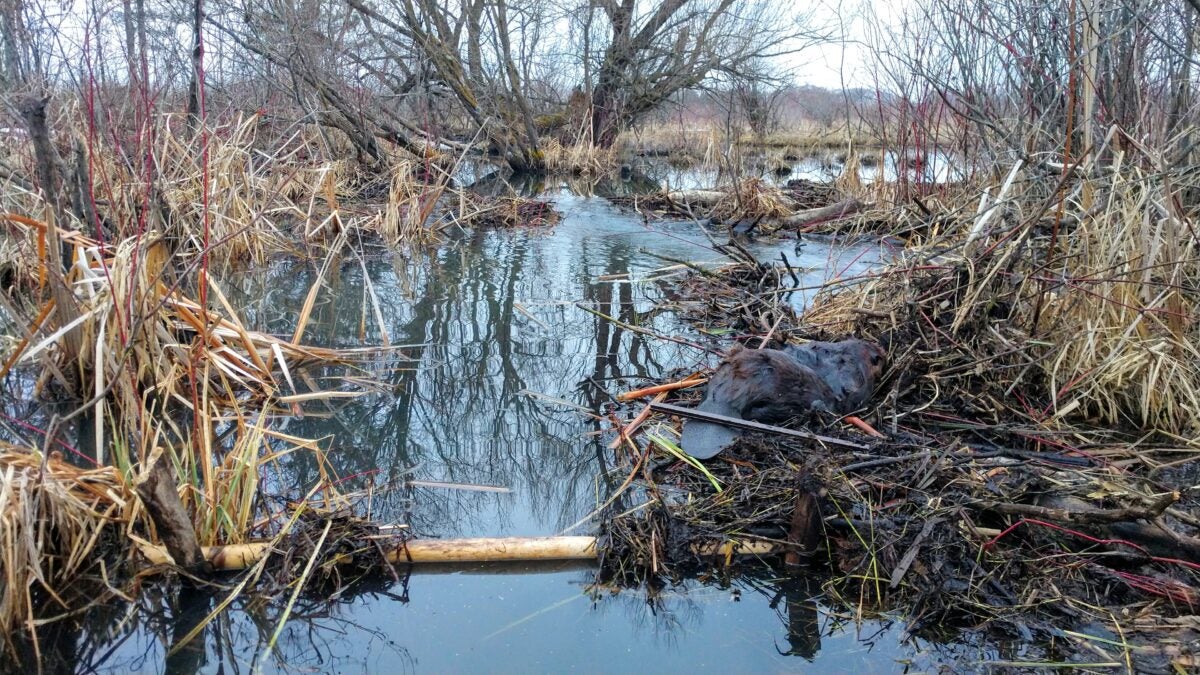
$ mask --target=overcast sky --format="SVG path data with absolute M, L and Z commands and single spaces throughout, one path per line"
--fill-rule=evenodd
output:
M 835 41 L 808 48 L 785 59 L 798 84 L 806 84 L 839 90 L 845 82 L 846 87 L 874 87 L 870 71 L 872 60 L 867 45 L 874 30 L 886 31 L 897 25 L 904 10 L 916 0 L 823 0 L 814 7 L 814 21 L 836 34 L 843 35 L 844 43 Z
M 912 6 L 920 0 L 815 0 L 774 0 L 781 3 L 796 2 L 798 11 L 811 11 L 813 28 L 834 38 L 828 41 L 780 58 L 780 66 L 787 70 L 797 84 L 806 84 L 837 90 L 843 86 L 872 88 L 876 86 L 871 74 L 872 57 L 868 45 L 873 34 L 887 31 L 897 24 L 904 9 Z M 81 10 L 89 0 L 66 0 L 65 5 L 49 4 L 60 10 L 45 17 L 58 25 L 57 35 L 60 50 L 79 51 L 85 32 L 76 24 L 87 15 Z M 114 15 L 109 15 L 110 29 L 118 32 L 106 35 L 105 43 L 116 59 L 122 45 L 117 37 L 121 28 Z M 177 27 L 179 48 L 184 49 L 190 41 L 190 26 L 182 22 Z M 210 59 L 220 57 L 213 49 L 220 41 L 210 39 Z

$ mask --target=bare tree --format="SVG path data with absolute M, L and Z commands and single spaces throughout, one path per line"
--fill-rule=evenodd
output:
M 746 125 L 757 138 L 761 139 L 777 130 L 780 123 L 780 108 L 789 90 L 783 77 L 772 72 L 768 63 L 749 62 L 741 72 L 729 79 L 734 101 Z
M 318 121 L 343 130 L 365 156 L 381 162 L 380 138 L 414 151 L 429 145 L 483 141 L 487 149 L 518 170 L 540 170 L 542 131 L 582 110 L 586 116 L 586 141 L 611 146 L 618 132 L 677 93 L 716 75 L 731 76 L 748 71 L 748 64 L 797 47 L 802 25 L 787 7 L 765 0 L 660 0 L 656 2 L 577 0 L 347 0 L 344 6 L 298 0 L 242 0 L 236 11 L 212 11 L 209 20 L 241 46 L 289 73 L 295 98 L 306 103 Z M 558 35 L 556 25 L 571 24 L 570 35 Z
M 694 87 L 713 74 L 744 75 L 755 62 L 799 47 L 798 39 L 815 35 L 803 31 L 802 17 L 790 15 L 786 3 L 722 0 L 709 1 L 663 0 L 646 7 L 634 0 L 599 0 L 595 2 L 607 24 L 602 30 L 609 38 L 596 67 L 596 82 L 591 91 L 593 141 L 599 146 L 611 146 L 621 130 L 660 105 L 678 91 Z

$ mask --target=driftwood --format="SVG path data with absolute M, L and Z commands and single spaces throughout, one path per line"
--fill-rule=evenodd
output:
M 161 454 L 136 485 L 136 490 L 153 521 L 160 539 L 176 565 L 193 575 L 203 575 L 211 572 L 211 567 L 200 546 L 189 514 L 183 506 L 176 489 L 176 480 L 168 459 Z M 168 562 L 165 556 L 160 562 Z
M 997 502 L 982 502 L 981 507 L 999 513 L 1066 523 L 1091 524 L 1106 524 L 1139 520 L 1152 520 L 1160 516 L 1166 508 L 1180 499 L 1178 491 L 1162 495 L 1147 507 L 1130 507 L 1111 509 L 1102 509 L 1093 507 L 1077 499 L 1050 499 L 1046 505 L 1039 505 Z
M 790 436 L 832 445 L 861 450 L 868 449 L 863 445 L 845 440 L 777 426 L 702 411 L 663 403 L 651 403 L 650 408 L 656 411 L 704 421 L 740 429 Z
M 1060 523 L 1096 526 L 1109 537 L 1125 540 L 1140 547 L 1150 554 L 1169 557 L 1180 557 L 1193 561 L 1200 561 L 1200 538 L 1184 535 L 1169 528 L 1160 518 L 1169 506 L 1180 499 L 1180 492 L 1171 492 L 1160 496 L 1147 506 L 1104 509 L 1094 507 L 1083 500 L 1073 497 L 1049 497 L 1043 505 L 984 502 L 980 505 L 993 512 Z
M 1118 522 L 1108 526 L 1109 531 L 1116 537 L 1128 540 L 1140 545 L 1154 555 L 1169 557 L 1180 557 L 1194 562 L 1200 560 L 1200 538 L 1181 534 L 1167 527 L 1160 522 Z
M 666 193 L 666 197 L 669 201 L 708 207 L 714 206 L 727 197 L 727 192 L 716 190 L 689 189 L 691 190 L 677 190 Z
M 666 199 L 673 203 L 679 203 L 710 208 L 715 206 L 728 197 L 738 195 L 737 191 L 694 189 L 675 190 L 665 194 Z M 786 209 L 795 209 L 798 203 L 783 193 L 776 193 L 772 197 Z
M 798 491 L 797 498 L 788 533 L 788 542 L 791 547 L 785 555 L 785 564 L 793 566 L 801 564 L 804 560 L 815 552 L 819 542 L 818 536 L 821 532 L 821 509 L 816 495 L 802 488 Z
M 864 203 L 855 198 L 850 198 L 825 207 L 802 210 L 780 219 L 781 226 L 796 228 L 802 228 L 813 225 L 840 219 L 858 212 L 867 207 Z
M 894 590 L 898 588 L 905 575 L 915 560 L 925 539 L 930 535 L 935 527 L 943 521 L 939 518 L 933 518 L 926 521 L 922 529 L 910 545 L 908 549 L 894 569 L 889 581 L 889 588 Z
M 784 216 L 777 220 L 778 226 L 797 229 L 837 220 L 859 212 L 871 206 L 853 197 L 827 206 L 796 211 L 790 215 Z M 712 208 L 734 193 L 719 190 L 689 189 L 671 191 L 664 195 L 670 203 Z M 783 207 L 789 210 L 797 208 L 797 203 L 781 193 L 775 197 Z
M 450 539 L 423 539 L 408 541 L 402 546 L 385 552 L 385 560 L 392 564 L 483 563 L 502 562 L 572 560 L 596 560 L 598 555 L 596 538 L 592 536 L 550 536 L 536 537 Z M 225 571 L 241 570 L 256 564 L 271 550 L 271 542 L 252 542 L 243 544 L 203 548 L 203 558 L 215 569 Z M 699 556 L 767 555 L 780 551 L 781 545 L 768 541 L 726 541 L 693 544 L 692 552 Z M 166 550 L 156 545 L 142 548 L 142 553 L 151 564 L 164 564 L 170 561 Z

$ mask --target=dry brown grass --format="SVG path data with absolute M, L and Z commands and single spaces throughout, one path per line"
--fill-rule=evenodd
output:
M 724 190 L 726 194 L 713 208 L 713 215 L 723 220 L 758 219 L 770 219 L 777 218 L 790 214 L 794 209 L 793 204 L 779 189 L 758 178 L 744 179 Z
M 331 162 L 323 162 L 315 166 L 293 160 L 299 154 L 309 155 L 310 143 L 299 131 L 268 153 L 257 147 L 258 115 L 237 117 L 228 124 L 214 126 L 207 131 L 207 173 L 204 166 L 203 139 L 197 134 L 189 138 L 171 129 L 171 117 L 164 118 L 155 155 L 160 172 L 162 197 L 171 215 L 173 228 L 162 222 L 160 228 L 189 240 L 195 250 L 203 249 L 206 231 L 210 242 L 222 242 L 209 253 L 224 259 L 249 259 L 262 263 L 271 253 L 287 249 L 293 244 L 288 232 L 292 221 L 311 216 L 313 204 L 310 197 L 321 192 L 301 179 L 313 177 L 338 176 L 338 167 Z M 182 120 L 175 120 L 176 127 L 183 124 Z
M 856 147 L 877 147 L 881 141 L 875 132 L 860 122 L 854 122 L 849 125 L 844 120 L 828 125 L 813 121 L 805 121 L 797 123 L 786 129 L 769 134 L 760 138 L 744 131 L 738 137 L 738 143 L 752 146 L 790 149 L 803 154 L 810 154 L 818 150 L 843 149 L 852 144 Z
M 908 213 L 909 220 L 924 221 L 923 244 L 910 247 L 884 271 L 825 291 L 805 316 L 806 323 L 822 330 L 900 337 L 911 357 L 923 361 L 929 374 L 916 384 L 928 404 L 944 397 L 978 400 L 982 381 L 995 400 L 980 402 L 984 409 L 1004 410 L 1044 430 L 1062 431 L 1086 424 L 1153 432 L 1189 444 L 1199 443 L 1200 397 L 1197 308 L 1200 265 L 1189 218 L 1178 210 L 1174 187 L 1146 170 L 1132 164 L 1070 182 L 1059 218 L 1056 195 L 1045 190 L 1056 179 L 1029 168 L 1015 179 L 1006 194 L 980 202 L 978 195 L 968 198 L 980 207 L 948 209 L 927 218 Z
M 693 126 L 668 123 L 646 125 L 622 132 L 619 136 L 615 146 L 628 153 L 669 155 L 674 160 L 686 159 L 693 163 L 715 165 L 721 151 L 722 135 L 716 127 L 699 125 Z
M 565 145 L 556 139 L 551 138 L 544 141 L 541 148 L 547 171 L 559 174 L 581 176 L 599 176 L 617 170 L 619 163 L 617 148 L 599 148 L 588 142 L 579 142 Z
M 68 613 L 87 599 L 79 597 L 79 590 L 71 588 L 71 582 L 86 572 L 96 573 L 108 552 L 102 551 L 112 539 L 120 538 L 134 512 L 135 496 L 114 466 L 85 469 L 63 461 L 58 451 L 45 456 L 41 451 L 0 443 L 0 555 L 3 561 L 3 587 L 0 591 L 0 632 L 6 637 L 18 628 L 32 625 L 36 612 L 42 617 Z
M 439 207 L 441 201 L 448 193 L 452 172 L 436 163 L 416 161 L 400 161 L 393 167 L 387 202 L 373 227 L 385 240 L 394 243 L 405 241 L 420 242 L 436 237 L 438 228 L 432 221 L 432 217 Z
M 787 157 L 804 157 L 823 151 L 853 147 L 878 147 L 881 142 L 878 136 L 866 126 L 856 122 L 849 127 L 843 122 L 828 125 L 812 121 L 799 122 L 785 129 L 760 137 L 743 127 L 735 127 L 732 132 L 732 143 L 721 125 L 713 121 L 700 121 L 694 123 L 666 122 L 648 123 L 624 132 L 619 136 L 617 146 L 628 152 L 642 152 L 689 158 L 698 163 L 712 163 L 729 147 L 775 151 Z
M 76 373 L 84 410 L 90 407 L 95 424 L 82 431 L 94 434 L 95 470 L 84 470 L 34 449 L 0 446 L 0 557 L 4 558 L 5 587 L 0 597 L 0 634 L 31 627 L 29 620 L 47 621 L 67 616 L 94 599 L 77 595 L 83 581 L 121 586 L 124 582 L 114 565 L 157 541 L 154 525 L 145 517 L 147 508 L 132 489 L 160 453 L 179 479 L 178 491 L 201 545 L 241 544 L 251 537 L 282 536 L 300 512 L 317 507 L 333 511 L 350 506 L 335 489 L 338 479 L 317 441 L 286 434 L 272 424 L 276 413 L 297 414 L 304 405 L 357 396 L 374 389 L 364 366 L 385 356 L 379 349 L 333 350 L 303 345 L 304 332 L 325 280 L 316 279 L 290 339 L 245 329 L 216 281 L 201 274 L 198 281 L 207 284 L 209 305 L 203 306 L 169 281 L 183 270 L 171 269 L 165 243 L 154 233 L 107 248 L 75 232 L 59 231 L 78 262 L 66 275 L 77 318 L 65 326 L 47 306 L 32 329 L 33 338 L 16 344 L 5 369 L 16 359 L 40 365 L 46 373 Z M 309 453 L 321 477 L 311 493 L 299 502 L 264 499 L 264 476 L 284 474 L 290 456 Z M 5 215 L 6 226 L 39 240 L 49 227 L 32 219 Z M 330 248 L 322 276 L 347 242 L 343 233 Z M 355 364 L 342 380 L 331 367 Z

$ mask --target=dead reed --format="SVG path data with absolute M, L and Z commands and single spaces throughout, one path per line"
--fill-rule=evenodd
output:
M 584 140 L 569 144 L 565 144 L 556 138 L 546 139 L 541 148 L 547 171 L 558 174 L 595 177 L 614 172 L 619 166 L 619 153 L 615 147 L 602 148 Z
M 335 214 L 344 176 L 335 164 L 281 174 L 276 157 L 254 148 L 252 119 L 213 131 L 208 155 L 228 177 L 206 181 L 201 175 L 212 170 L 184 157 L 189 147 L 180 137 L 162 141 L 162 159 L 174 156 L 154 194 L 163 204 L 152 216 L 138 203 L 137 181 L 112 189 L 124 197 L 103 202 L 103 222 L 95 238 L 82 232 L 89 227 L 30 192 L 11 192 L 2 197 L 6 208 L 29 207 L 45 219 L 11 211 L 0 212 L 0 229 L 21 273 L 4 296 L 4 312 L 17 326 L 14 345 L 6 342 L 0 377 L 20 367 L 42 372 L 33 395 L 78 398 L 80 407 L 54 424 L 87 418 L 94 470 L 82 470 L 38 449 L 5 447 L 0 514 L 7 578 L 0 628 L 7 635 L 71 613 L 90 600 L 70 595 L 90 583 L 121 585 L 116 565 L 157 540 L 156 525 L 145 517 L 149 507 L 133 490 L 160 455 L 178 481 L 178 495 L 200 544 L 211 545 L 282 536 L 288 522 L 309 505 L 332 510 L 347 507 L 334 488 L 339 479 L 326 462 L 319 442 L 282 433 L 271 422 L 276 413 L 296 413 L 305 405 L 361 395 L 374 387 L 365 367 L 392 359 L 390 350 L 329 350 L 304 344 L 305 329 L 325 281 L 319 274 L 289 338 L 248 330 L 207 265 L 218 259 L 261 259 L 295 243 L 291 222 L 313 220 L 319 205 L 294 203 L 309 179 Z M 281 464 L 297 453 L 311 453 L 323 479 L 309 495 L 294 502 L 268 500 L 266 476 L 283 472 Z M 323 272 L 348 248 L 346 230 L 331 236 Z M 95 176 L 114 180 L 125 170 L 119 161 L 96 162 Z M 113 220 L 139 213 L 145 220 Z
M 0 592 L 0 627 L 6 643 L 16 629 L 33 626 L 35 620 L 68 613 L 89 602 L 86 590 L 70 584 L 87 573 L 99 578 L 119 575 L 120 556 L 111 556 L 113 542 L 123 538 L 132 518 L 136 518 L 135 498 L 121 474 L 112 466 L 85 468 L 63 461 L 61 450 L 47 453 L 0 443 L 0 548 L 3 552 L 4 587 Z
M 891 212 L 891 228 L 909 238 L 909 246 L 876 271 L 831 281 L 802 316 L 778 302 L 791 289 L 780 272 L 753 261 L 694 279 L 682 290 L 700 322 L 744 337 L 752 348 L 765 339 L 830 339 L 850 335 L 877 340 L 888 347 L 890 365 L 864 417 L 884 438 L 872 438 L 838 419 L 807 420 L 824 434 L 852 439 L 866 448 L 857 452 L 765 435 L 747 437 L 699 470 L 653 439 L 672 438 L 679 420 L 651 414 L 618 453 L 618 471 L 629 471 L 628 488 L 609 506 L 607 574 L 626 583 L 657 583 L 713 564 L 692 554 L 698 541 L 770 542 L 795 553 L 796 494 L 811 493 L 820 506 L 822 553 L 810 561 L 827 569 L 826 598 L 853 616 L 900 611 L 914 633 L 933 637 L 973 630 L 999 642 L 1016 637 L 1045 657 L 1094 655 L 1147 668 L 1185 668 L 1195 660 L 1195 629 L 1187 623 L 1200 601 L 1200 499 L 1187 466 L 1200 459 L 1196 399 L 1200 381 L 1196 350 L 1200 268 L 1183 191 L 1191 189 L 1149 152 L 1141 150 L 1110 165 L 1087 164 L 1070 170 L 1021 161 L 980 193 L 948 192 Z
M 464 194 L 462 199 L 465 206 L 461 211 L 460 223 L 477 227 L 489 227 L 502 229 L 547 227 L 555 224 L 561 219 L 561 215 L 553 207 L 551 203 L 538 199 L 515 197 L 504 197 L 492 198 L 469 194 Z
M 1052 204 L 1014 194 L 1029 187 L 1015 181 L 994 200 L 981 200 L 977 209 L 949 211 L 924 217 L 926 246 L 907 250 L 903 258 L 881 272 L 856 280 L 850 288 L 831 287 L 805 316 L 805 325 L 828 332 L 855 332 L 909 344 L 910 336 L 933 348 L 929 355 L 908 349 L 916 359 L 937 359 L 922 367 L 940 376 L 926 382 L 925 400 L 935 402 L 940 396 L 978 394 L 986 378 L 993 408 L 1004 409 L 1044 429 L 1059 431 L 1081 422 L 1162 435 L 1184 442 L 1196 434 L 1200 372 L 1196 367 L 1196 279 L 1200 272 L 1188 219 L 1175 209 L 1169 188 L 1135 166 L 1088 179 L 1067 192 L 1066 200 L 1073 200 L 1086 189 L 1092 196 L 1086 212 L 1074 207 L 1058 217 Z M 1036 169 L 1025 180 L 1038 181 Z

